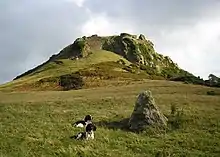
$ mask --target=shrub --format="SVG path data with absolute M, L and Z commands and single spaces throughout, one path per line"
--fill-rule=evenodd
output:
M 190 83 L 195 84 L 204 85 L 205 84 L 204 80 L 198 77 L 192 76 L 194 75 L 184 75 L 186 76 L 181 76 L 169 79 L 172 81 L 179 81 L 184 82 L 188 84 Z
M 214 91 L 207 91 L 207 95 L 212 95 L 213 96 L 218 94 Z
M 81 76 L 77 74 L 66 74 L 68 75 L 64 75 L 60 76 L 60 86 L 62 86 L 64 90 L 79 89 L 81 89 L 83 87 L 84 83 L 84 82 Z
M 183 126 L 185 120 L 184 116 L 184 112 L 183 109 L 179 110 L 175 104 L 172 104 L 171 107 L 171 113 L 168 117 L 168 123 L 170 126 L 172 130 L 179 129 Z
M 175 104 L 171 104 L 171 115 L 175 115 L 176 114 L 177 108 Z
M 140 69 L 143 70 L 147 70 L 147 67 L 145 65 L 141 64 L 140 65 Z
M 63 65 L 64 64 L 63 61 L 57 60 L 56 60 L 53 62 L 59 65 Z
M 147 71 L 146 69 L 147 74 L 152 75 L 158 75 L 157 71 L 155 71 L 157 70 L 151 67 L 147 67 Z
M 83 40 L 78 40 L 76 43 L 77 49 L 78 47 L 81 52 L 85 46 L 86 42 Z

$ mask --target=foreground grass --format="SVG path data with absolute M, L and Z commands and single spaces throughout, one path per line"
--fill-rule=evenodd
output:
M 147 81 L 145 82 L 136 82 L 127 86 L 99 88 L 65 92 L 42 92 L 20 93 L 0 93 L 0 156 L 98 156 L 124 156 L 128 157 L 135 156 L 154 156 L 158 155 L 175 156 L 220 156 L 220 96 L 208 96 L 206 91 L 213 90 L 220 92 L 219 89 L 211 89 L 206 87 L 189 85 L 163 81 Z M 160 133 L 143 133 L 137 134 L 123 130 L 121 127 L 124 124 L 120 122 L 128 118 L 133 110 L 135 100 L 137 96 L 142 90 L 151 90 L 160 109 L 166 115 L 170 115 L 170 107 L 172 103 L 184 110 L 184 122 L 181 128 L 174 130 L 168 129 Z M 75 141 L 69 137 L 82 130 L 74 128 L 70 125 L 74 121 L 82 118 L 86 114 L 92 114 L 98 127 L 98 129 L 95 135 L 95 140 L 91 141 Z

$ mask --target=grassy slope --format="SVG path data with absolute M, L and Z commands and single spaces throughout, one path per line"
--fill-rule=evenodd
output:
M 17 80 L 15 80 L 13 81 L 0 86 L 0 90 L 10 90 L 15 87 L 21 86 L 27 84 L 31 84 L 43 78 L 57 76 L 70 73 L 75 72 L 81 69 L 85 68 L 90 67 L 91 64 L 97 64 L 102 62 L 113 61 L 118 61 L 119 59 L 123 59 L 127 64 L 131 63 L 127 61 L 127 60 L 120 56 L 112 52 L 103 50 L 102 50 L 94 52 L 92 55 L 91 55 L 85 58 L 79 60 L 75 60 L 75 61 L 68 59 L 66 59 L 60 60 L 64 63 L 60 65 L 53 62 L 51 62 L 47 64 L 33 73 L 32 73 Z
M 164 151 L 167 155 L 174 156 L 220 156 L 220 96 L 207 96 L 206 92 L 210 90 L 214 90 L 219 92 L 219 89 L 211 89 L 207 87 L 197 86 L 171 82 L 161 81 L 147 81 L 145 82 L 136 82 L 127 86 L 106 88 L 100 88 L 63 92 L 56 92 L 0 93 L 0 117 L 1 121 L 0 125 L 0 156 L 91 156 L 105 156 L 120 157 L 124 156 L 128 157 L 137 156 L 154 156 L 159 152 Z M 149 134 L 145 133 L 137 134 L 125 131 L 120 128 L 120 121 L 126 118 L 131 114 L 137 95 L 141 90 L 151 89 L 154 96 L 159 107 L 163 113 L 169 114 L 171 102 L 184 109 L 186 122 L 182 129 L 168 131 L 162 134 Z M 76 128 L 71 127 L 71 122 L 81 119 L 86 114 L 93 114 L 94 120 L 97 124 L 102 124 L 98 129 L 95 135 L 95 140 L 86 142 L 82 141 L 76 141 L 68 138 L 81 130 Z

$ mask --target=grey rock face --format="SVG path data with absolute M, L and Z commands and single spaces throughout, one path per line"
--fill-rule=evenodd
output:
M 136 131 L 140 131 L 148 127 L 149 126 L 157 125 L 162 126 L 166 126 L 167 124 L 167 118 L 162 114 L 160 112 L 157 107 L 150 91 L 145 91 L 141 93 L 140 93 L 138 97 L 135 105 L 134 110 L 130 118 L 129 123 L 130 129 Z
M 142 34 L 140 34 L 139 39 L 142 40 L 146 40 L 145 36 Z

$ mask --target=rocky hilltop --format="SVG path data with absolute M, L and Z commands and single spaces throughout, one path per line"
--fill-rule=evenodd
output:
M 77 89 L 89 84 L 97 87 L 97 83 L 93 83 L 102 80 L 108 81 L 114 79 L 133 79 L 137 80 L 144 79 L 170 79 L 188 76 L 194 76 L 188 72 L 182 69 L 167 56 L 157 53 L 154 48 L 154 44 L 143 35 L 133 35 L 125 33 L 121 33 L 120 35 L 108 36 L 103 36 L 93 35 L 88 37 L 84 36 L 75 40 L 74 42 L 63 49 L 57 54 L 51 56 L 49 60 L 35 68 L 28 71 L 16 77 L 14 80 L 20 83 L 15 83 L 17 87 L 28 87 L 41 88 L 39 89 L 53 87 L 57 89 Z M 104 84 L 110 84 L 108 82 Z
M 118 36 L 113 36 L 101 37 L 97 35 L 95 35 L 88 37 L 84 37 L 76 39 L 74 43 L 70 45 L 65 48 L 57 55 L 51 56 L 51 60 L 63 59 L 72 58 L 81 58 L 86 57 L 91 54 L 99 50 L 104 50 L 113 52 L 123 57 L 134 64 L 147 66 L 155 69 L 159 72 L 160 72 L 165 68 L 171 68 L 177 72 L 178 72 L 179 68 L 168 56 L 164 56 L 156 52 L 155 53 L 154 44 L 149 40 L 147 40 L 145 36 L 141 34 L 139 37 L 136 35 L 131 35 L 126 33 L 122 33 Z

